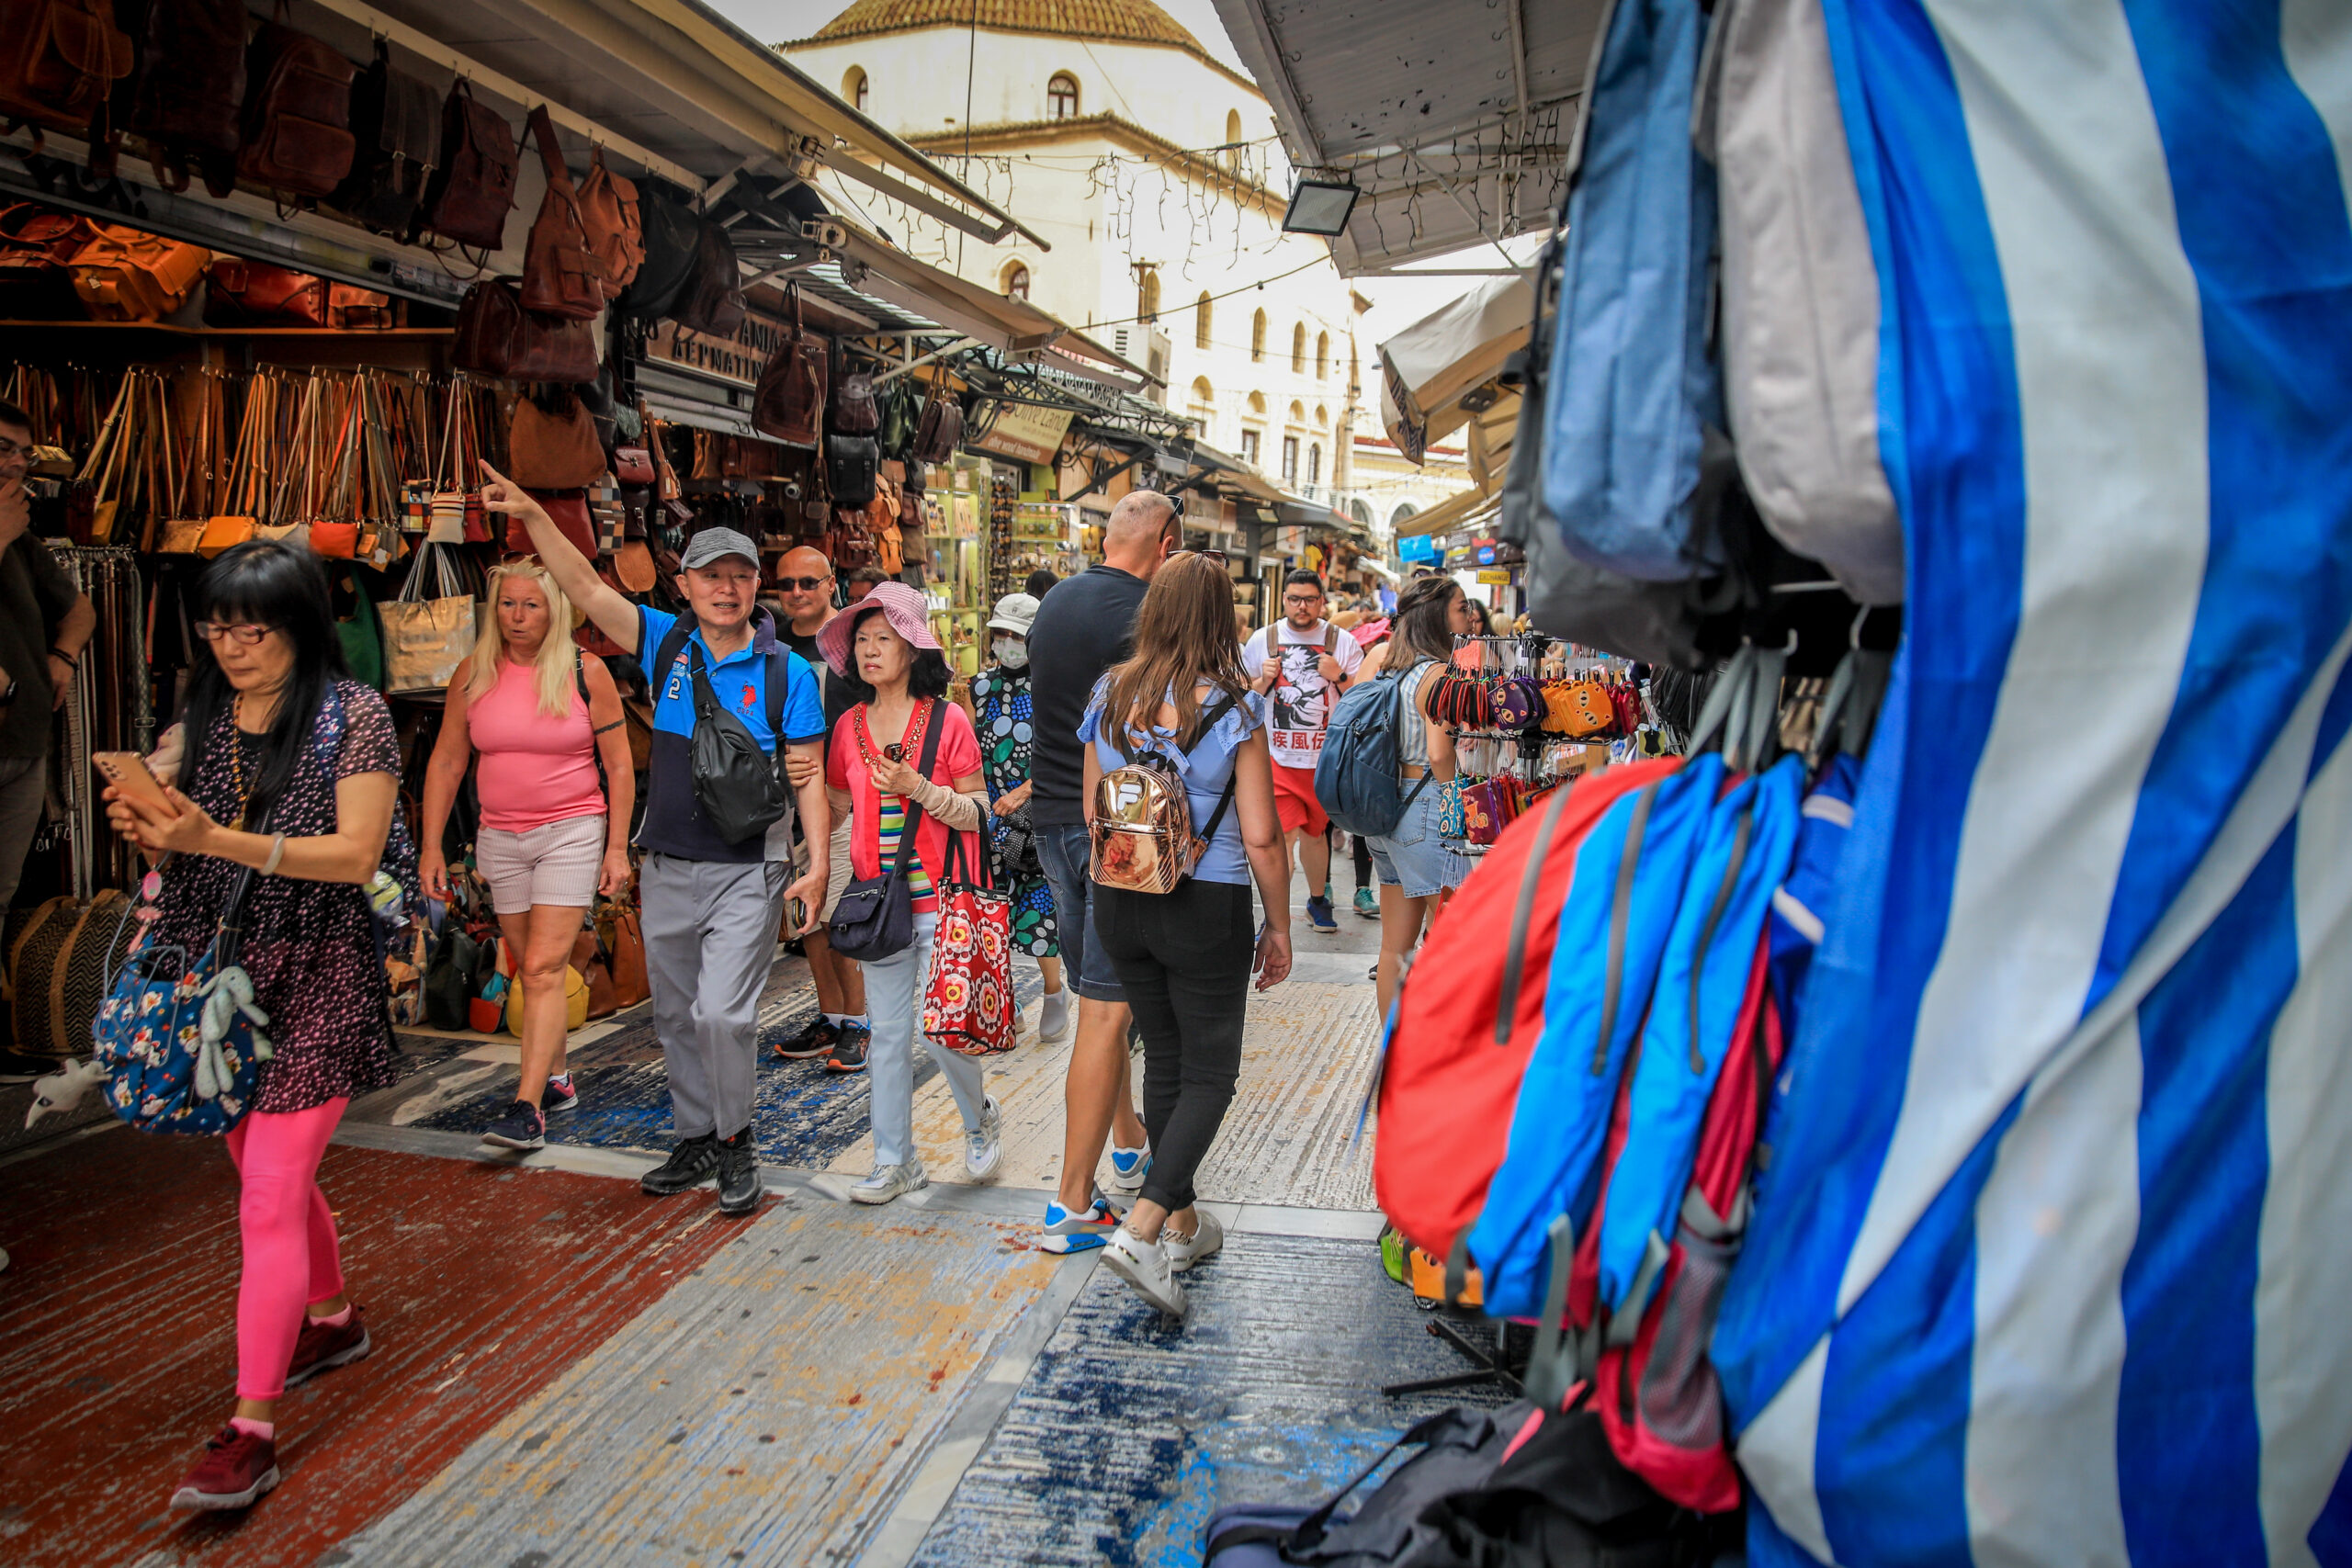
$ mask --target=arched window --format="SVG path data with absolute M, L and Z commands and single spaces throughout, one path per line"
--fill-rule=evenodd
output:
M 1138 297 L 1137 316 L 1143 323 L 1156 322 L 1159 312 L 1160 287 L 1156 270 L 1148 268 L 1141 273 L 1138 283 Z
M 1314 423 L 1319 428 L 1328 428 L 1329 421 L 1328 408 L 1324 405 L 1318 404 L 1314 412 Z
M 1363 499 L 1359 498 L 1350 502 L 1350 514 L 1357 523 L 1369 526 L 1374 523 L 1374 515 L 1369 506 Z
M 1320 479 L 1321 456 L 1321 447 L 1319 442 L 1309 445 L 1306 479 L 1310 485 L 1319 483 Z
M 1264 358 L 1268 322 L 1267 313 L 1261 308 L 1253 314 L 1250 348 L 1250 357 L 1253 362 L 1261 362 Z
M 1212 335 L 1212 298 L 1204 291 L 1199 295 L 1196 304 L 1195 347 L 1205 350 L 1211 346 Z
M 1303 405 L 1295 400 L 1289 406 L 1287 416 L 1289 423 L 1295 425 L 1302 425 L 1305 422 L 1305 412 Z
M 1078 82 L 1068 73 L 1056 73 L 1047 84 L 1048 118 L 1058 119 L 1075 118 L 1079 112 L 1080 96 Z
M 1193 420 L 1197 423 L 1204 436 L 1210 434 L 1215 414 L 1215 396 L 1212 385 L 1205 378 L 1197 378 L 1192 385 L 1188 412 Z
M 1247 405 L 1252 415 L 1262 418 L 1267 411 L 1267 404 L 1262 392 L 1254 390 L 1248 395 Z
M 1243 135 L 1241 116 L 1238 110 L 1227 110 L 1225 125 L 1225 144 L 1222 159 L 1227 169 L 1238 173 L 1242 164 L 1243 152 L 1241 145 Z
M 842 96 L 862 114 L 868 107 L 869 79 L 866 72 L 861 67 L 852 66 L 842 79 Z
M 1016 261 L 1006 265 L 1001 276 L 1001 292 L 1006 297 L 1026 300 L 1030 298 L 1031 274 L 1026 265 Z
M 1292 342 L 1291 359 L 1293 374 L 1303 374 L 1305 369 L 1306 347 L 1306 329 L 1304 323 L 1295 324 Z
M 1414 503 L 1408 502 L 1399 503 L 1392 513 L 1389 522 L 1392 531 L 1417 513 L 1419 509 Z
M 1329 359 L 1329 336 L 1328 333 L 1318 333 L 1316 345 L 1316 378 L 1322 380 L 1328 377 Z

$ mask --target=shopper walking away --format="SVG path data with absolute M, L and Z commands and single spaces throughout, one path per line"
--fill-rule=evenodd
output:
M 1076 733 L 1097 681 L 1107 669 L 1129 657 L 1134 619 L 1151 579 L 1182 536 L 1177 503 L 1159 492 L 1139 490 L 1120 500 L 1105 524 L 1102 562 L 1057 584 L 1041 602 L 1030 633 L 1035 738 L 1030 810 L 1054 907 L 1066 974 L 1079 998 L 1079 1020 L 1065 1085 L 1066 1130 L 1059 1190 L 1047 1205 L 1041 1247 L 1056 1254 L 1101 1247 L 1117 1215 L 1095 1190 L 1095 1174 L 1109 1138 L 1114 1189 L 1126 1193 L 1138 1189 L 1150 1157 L 1145 1129 L 1132 1104 L 1129 1012 L 1114 971 L 1094 938 L 1088 839 L 1082 802 L 1085 750 Z
M 627 887 L 631 871 L 627 845 L 636 784 L 618 690 L 603 660 L 584 658 L 572 638 L 580 616 L 537 559 L 525 558 L 491 569 L 488 584 L 492 613 L 469 658 L 448 682 L 441 727 L 424 781 L 420 877 L 430 897 L 451 897 L 443 845 L 448 815 L 474 756 L 481 817 L 474 858 L 522 985 L 521 1077 L 514 1102 L 481 1134 L 484 1143 L 527 1151 L 544 1145 L 547 1114 L 575 1110 L 579 1099 L 565 1058 L 567 969 L 588 909 L 597 895 L 616 896 Z
M 818 998 L 818 1013 L 799 1031 L 774 1046 L 777 1055 L 789 1059 L 831 1057 L 862 1063 L 867 1047 L 867 1017 L 863 977 L 856 964 L 832 952 L 826 931 L 850 876 L 847 818 L 833 818 L 827 861 L 829 875 L 822 900 L 807 906 L 806 921 L 798 932 Z M 777 637 L 815 672 L 820 685 L 827 738 L 853 703 L 848 684 L 826 662 L 816 636 L 833 613 L 834 571 L 828 558 L 813 547 L 802 546 L 786 552 L 779 560 L 775 580 L 785 615 Z M 796 788 L 822 771 L 821 745 L 819 757 L 809 761 L 786 758 Z M 810 867 L 810 847 L 804 832 L 796 848 L 796 865 L 804 875 Z
M 1035 714 L 1027 636 L 1040 605 L 1033 595 L 1016 592 L 1000 599 L 989 623 L 992 660 L 970 682 L 970 715 L 980 744 L 990 806 L 988 825 L 999 886 L 1012 900 L 1012 947 L 1037 959 L 1045 984 L 1038 1032 L 1041 1042 L 1058 1042 L 1076 1017 L 1063 982 L 1055 905 L 1035 847 L 1036 836 L 1030 812 Z
M 1143 1033 L 1146 1055 L 1144 1092 L 1153 1159 L 1138 1199 L 1107 1245 L 1104 1262 L 1152 1305 L 1182 1316 L 1185 1290 L 1173 1277 L 1217 1250 L 1223 1235 L 1215 1215 L 1195 1206 L 1194 1177 L 1230 1103 L 1238 1076 L 1250 975 L 1261 991 L 1287 976 L 1292 962 L 1285 854 L 1265 730 L 1265 699 L 1250 688 L 1229 637 L 1232 584 L 1220 562 L 1190 553 L 1178 556 L 1156 577 L 1138 614 L 1133 658 L 1110 671 L 1081 723 L 1089 816 L 1098 810 L 1095 785 L 1103 774 L 1148 751 L 1164 760 L 1182 780 L 1194 833 L 1208 844 L 1191 874 L 1168 894 L 1097 886 L 1097 931 Z M 1254 877 L 1266 913 L 1263 930 L 1253 937 L 1250 884 Z
M 755 605 L 760 573 L 756 544 L 732 529 L 707 528 L 688 541 L 673 584 L 689 607 L 684 618 L 633 604 L 603 581 L 533 498 L 484 463 L 484 507 L 522 521 L 557 587 L 617 645 L 639 659 L 655 700 L 645 812 L 639 829 L 640 918 L 656 1029 L 662 1043 L 679 1141 L 664 1163 L 639 1179 L 645 1194 L 666 1197 L 717 1179 L 720 1212 L 733 1216 L 755 1212 L 763 1194 L 752 1133 L 759 998 L 771 967 L 786 898 L 816 903 L 826 885 L 830 819 L 821 779 L 785 791 L 767 761 L 782 749 L 814 757 L 823 739 L 822 713 L 814 673 L 775 637 L 772 615 Z M 705 729 L 720 757 L 747 732 L 765 771 L 734 768 L 697 777 L 697 731 Z M 795 797 L 811 849 L 809 867 L 795 877 L 792 841 Z M 738 838 L 728 832 L 772 810 L 778 815 Z
M 1325 592 L 1320 577 L 1300 569 L 1287 574 L 1283 595 L 1283 618 L 1256 633 L 1242 645 L 1242 662 L 1257 691 L 1272 698 L 1269 737 L 1278 807 L 1288 843 L 1306 876 L 1308 922 L 1318 933 L 1334 934 L 1339 930 L 1329 898 L 1329 819 L 1314 793 L 1314 772 L 1325 740 L 1330 707 L 1351 682 L 1364 654 L 1355 638 L 1324 618 Z
M 1042 601 L 1046 594 L 1060 580 L 1050 570 L 1043 567 L 1032 570 L 1025 581 L 1023 591 L 1029 597 Z
M 366 890 L 386 852 L 401 764 L 394 728 L 381 697 L 347 676 L 322 572 L 309 552 L 272 541 L 232 547 L 207 570 L 196 591 L 198 660 L 182 720 L 184 752 L 167 812 L 107 787 L 109 824 L 152 856 L 166 854 L 145 942 L 205 952 L 246 868 L 258 872 L 243 908 L 242 960 L 275 1050 L 248 1111 L 225 1138 L 240 1177 L 236 1408 L 170 1498 L 175 1508 L 246 1507 L 278 1483 L 274 1407 L 287 1387 L 368 1354 L 369 1331 L 346 1292 L 333 1210 L 314 1179 L 328 1141 L 350 1100 L 399 1081 L 385 979 Z
M 949 870 L 949 834 L 959 835 L 966 863 L 977 867 L 981 849 L 977 831 L 985 814 L 980 750 L 965 711 L 946 699 L 951 678 L 943 650 L 928 626 L 923 595 L 906 584 L 886 581 L 828 625 L 820 638 L 829 662 L 858 699 L 831 737 L 825 774 L 833 810 L 850 816 L 854 876 L 875 878 L 899 864 L 911 818 L 915 849 L 907 873 L 913 913 L 912 942 L 896 953 L 862 962 L 873 1024 L 868 1054 L 875 1168 L 850 1190 L 856 1202 L 879 1205 L 929 1183 L 911 1140 L 913 1053 L 938 919 L 937 885 Z M 993 1176 L 1001 1160 L 1001 1111 L 984 1091 L 980 1063 L 924 1038 L 960 1110 L 967 1136 L 966 1172 L 975 1181 Z
M 0 401 L 0 913 L 13 901 L 27 852 L 42 819 L 53 712 L 66 702 L 81 654 L 96 624 L 94 608 L 43 541 L 28 536 L 29 502 L 26 489 L 34 437 L 28 416 L 14 404 Z M 25 1055 L 11 1048 L 6 1009 L 0 1009 L 0 1084 L 25 1083 L 57 1068 L 54 1059 Z
M 1468 863 L 1447 848 L 1439 834 L 1441 785 L 1454 776 L 1454 752 L 1450 731 L 1430 715 L 1429 699 L 1451 657 L 1455 637 L 1466 635 L 1473 619 L 1464 589 L 1448 579 L 1432 577 L 1412 582 L 1400 600 L 1385 660 L 1407 694 L 1408 708 L 1398 731 L 1402 786 L 1413 800 L 1390 834 L 1371 836 L 1368 848 L 1379 877 L 1382 947 L 1375 973 L 1380 1017 L 1386 1019 L 1407 962 L 1418 943 L 1435 896 L 1466 879 Z

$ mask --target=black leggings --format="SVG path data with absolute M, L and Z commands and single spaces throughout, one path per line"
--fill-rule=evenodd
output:
M 1250 891 L 1247 886 L 1189 880 L 1166 896 L 1096 887 L 1095 933 L 1115 969 L 1145 1044 L 1144 1117 L 1154 1156 L 1140 1196 L 1175 1213 L 1194 1203 L 1193 1179 L 1233 1097 L 1238 1075 L 1254 941 Z
M 1356 889 L 1360 892 L 1372 886 L 1374 870 L 1368 840 L 1364 834 L 1351 834 L 1353 865 Z

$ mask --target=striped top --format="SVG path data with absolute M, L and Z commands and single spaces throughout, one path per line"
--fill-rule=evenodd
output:
M 880 862 L 885 867 L 894 864 L 905 822 L 905 802 L 903 797 L 892 794 L 878 796 L 877 844 Z M 910 865 L 909 886 L 912 897 L 911 908 L 915 913 L 935 912 L 938 907 L 935 886 L 919 855 Z

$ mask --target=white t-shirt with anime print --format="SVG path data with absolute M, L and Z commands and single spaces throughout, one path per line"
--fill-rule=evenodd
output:
M 1241 656 L 1247 672 L 1255 681 L 1266 665 L 1270 640 L 1275 639 L 1281 671 L 1270 694 L 1271 711 L 1268 734 L 1272 761 L 1278 766 L 1311 770 L 1319 759 L 1336 694 L 1319 671 L 1319 660 L 1328 651 L 1346 675 L 1351 676 L 1362 665 L 1364 651 L 1352 636 L 1323 620 L 1308 630 L 1299 631 L 1286 617 L 1246 638 Z

